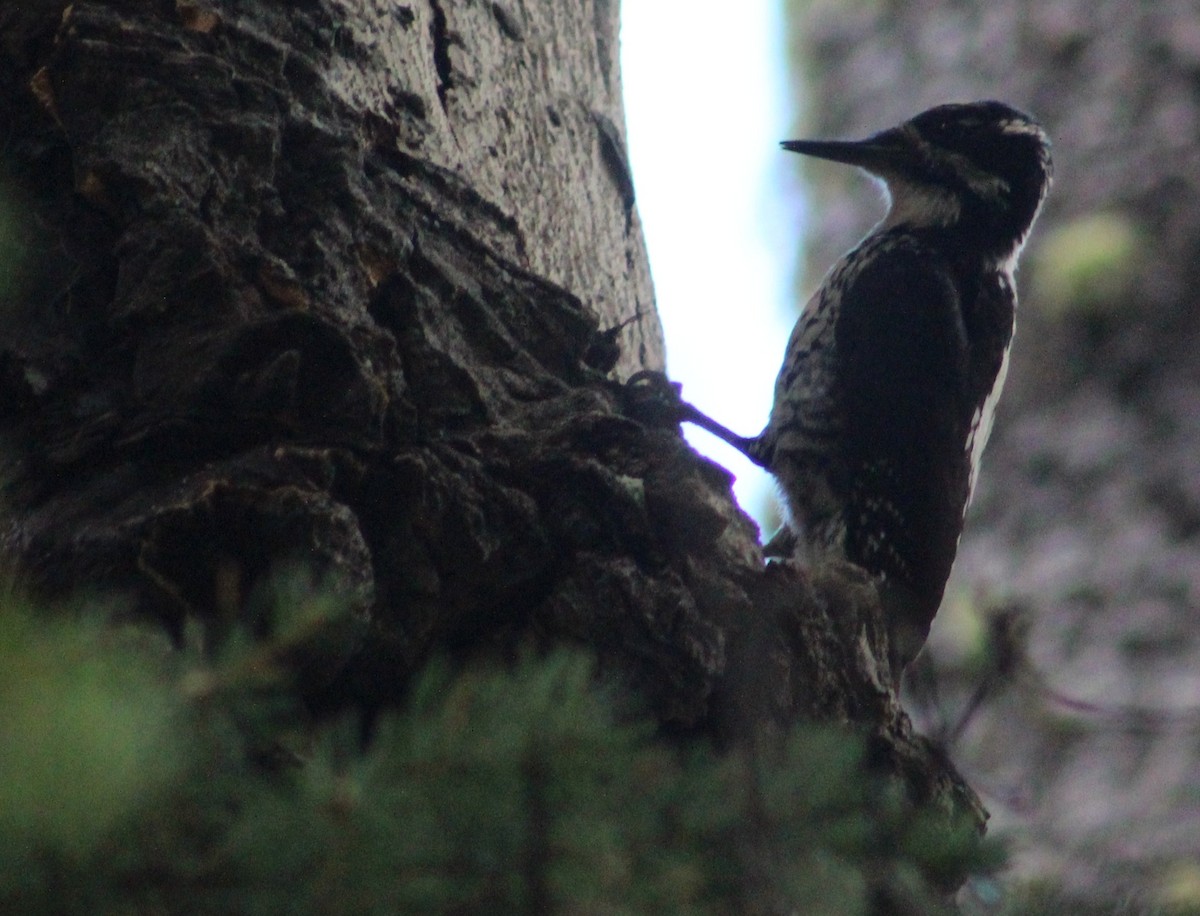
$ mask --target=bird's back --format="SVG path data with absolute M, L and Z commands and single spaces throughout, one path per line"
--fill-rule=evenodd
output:
M 915 617 L 933 619 L 954 559 L 974 476 L 973 467 L 986 436 L 982 405 L 994 391 L 1012 332 L 1014 307 L 1011 284 L 985 265 L 962 263 L 937 233 L 900 227 L 876 230 L 835 265 L 797 323 L 777 382 L 775 405 L 761 445 L 766 462 L 779 481 L 798 534 L 811 559 L 834 557 L 855 563 L 909 596 Z

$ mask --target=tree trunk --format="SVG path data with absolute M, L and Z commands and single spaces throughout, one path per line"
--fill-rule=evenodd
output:
M 305 657 L 302 685 L 315 702 L 379 704 L 394 698 L 431 651 L 485 652 L 527 642 L 583 642 L 674 731 L 751 738 L 802 717 L 857 723 L 873 732 L 883 767 L 903 774 L 916 797 L 983 818 L 971 791 L 911 729 L 892 692 L 874 586 L 852 570 L 764 566 L 754 527 L 731 501 L 728 474 L 689 451 L 671 423 L 659 429 L 631 420 L 619 377 L 664 361 L 623 143 L 614 3 L 356 3 L 174 3 L 57 2 L 0 11 L 0 125 L 5 137 L 6 187 L 25 245 L 2 333 L 3 428 L 9 459 L 5 557 L 42 591 L 113 590 L 178 634 L 190 618 L 211 622 L 252 614 L 255 587 L 280 563 L 300 563 L 347 596 L 355 626 L 322 635 Z M 607 350 L 621 322 L 619 354 Z

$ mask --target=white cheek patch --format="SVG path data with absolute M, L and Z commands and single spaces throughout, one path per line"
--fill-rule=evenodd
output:
M 886 175 L 880 175 L 887 183 L 894 199 L 893 209 L 884 225 L 891 226 L 906 222 L 911 225 L 924 226 L 950 225 L 958 218 L 960 207 L 955 194 L 935 185 L 915 185 L 902 175 Z M 976 196 L 991 201 L 1002 202 L 1005 196 L 1011 192 L 1011 184 L 1002 178 L 979 168 L 965 155 L 934 147 L 911 125 L 905 125 L 903 132 L 923 158 L 953 172 L 955 177 Z M 1010 133 L 1017 133 L 1023 122 L 1014 122 Z
M 897 177 L 885 176 L 892 203 L 883 224 L 884 230 L 902 224 L 920 228 L 929 227 L 950 226 L 958 220 L 961 210 L 960 202 L 953 193 L 937 187 L 914 184 Z

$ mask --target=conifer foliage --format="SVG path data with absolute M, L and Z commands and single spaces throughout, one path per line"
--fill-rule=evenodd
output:
M 403 708 L 383 714 L 367 728 L 353 716 L 317 723 L 304 712 L 284 664 L 290 646 L 339 612 L 318 588 L 304 596 L 293 586 L 289 613 L 279 615 L 270 637 L 256 641 L 238 630 L 211 646 L 207 633 L 189 633 L 189 649 L 179 654 L 142 627 L 100 627 L 95 606 L 38 617 L 16 597 L 6 600 L 0 619 L 0 911 L 18 913 L 242 913 L 246 914 L 657 913 L 794 912 L 840 914 L 887 912 L 893 902 L 940 911 L 928 876 L 954 877 L 990 856 L 969 830 L 947 837 L 942 819 L 914 820 L 899 791 L 867 773 L 862 739 L 833 728 L 801 727 L 770 751 L 718 753 L 707 745 L 676 746 L 658 739 L 652 726 L 618 707 L 582 652 L 529 653 L 509 664 L 427 664 Z

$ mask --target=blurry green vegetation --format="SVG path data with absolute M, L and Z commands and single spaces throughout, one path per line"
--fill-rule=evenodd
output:
M 235 631 L 215 643 L 204 632 L 189 632 L 182 651 L 138 626 L 98 623 L 115 609 L 84 604 L 72 611 L 48 612 L 9 596 L 0 605 L 0 913 L 662 913 L 799 912 L 816 916 L 888 912 L 894 905 L 929 914 L 947 911 L 930 885 L 997 864 L 997 848 L 964 831 L 948 830 L 942 815 L 913 813 L 896 784 L 869 774 L 862 739 L 833 728 L 802 726 L 770 751 L 718 754 L 705 744 L 683 749 L 663 741 L 650 723 L 619 720 L 586 654 L 560 651 L 507 666 L 479 663 L 461 670 L 436 662 L 415 680 L 407 705 L 374 721 L 369 742 L 357 716 L 315 724 L 296 698 L 286 664 L 290 643 L 306 640 L 340 605 L 315 587 L 306 593 L 294 578 L 268 638 L 255 640 Z
M 1159 900 L 1163 912 L 1169 916 L 1200 916 L 1200 862 L 1188 859 L 1173 864 L 1163 869 L 1159 883 Z
M 965 588 L 952 589 L 948 591 L 938 614 L 938 653 L 940 661 L 969 676 L 976 676 L 987 667 L 992 649 L 989 631 L 989 616 L 993 611 L 995 602 L 984 599 L 973 591 Z
M 1033 266 L 1031 300 L 1050 317 L 1063 317 L 1067 315 L 1102 316 L 1130 306 L 1129 295 L 1145 241 L 1137 228 L 1128 217 L 1118 213 L 1105 212 L 1081 216 L 1055 227 L 1040 243 Z
M 185 751 L 172 721 L 180 704 L 171 692 L 160 689 L 159 678 L 146 655 L 116 632 L 109 632 L 84 619 L 37 619 L 27 609 L 9 604 L 0 617 L 0 827 L 7 841 L 0 844 L 0 856 L 6 859 L 41 846 L 57 849 L 65 856 L 87 856 L 98 849 L 115 826 L 146 794 L 157 792 L 178 775 Z
M 148 628 L 101 622 L 120 618 L 120 607 L 83 602 L 72 610 L 46 611 L 7 593 L 0 601 L 0 912 L 30 914 L 186 913 L 278 914 L 468 913 L 697 914 L 792 912 L 815 915 L 957 912 L 933 888 L 956 885 L 966 873 L 983 874 L 979 887 L 999 888 L 987 874 L 1003 863 L 999 847 L 948 825 L 938 812 L 914 812 L 896 783 L 871 774 L 864 739 L 836 728 L 803 725 L 769 749 L 719 754 L 700 742 L 685 748 L 662 740 L 653 724 L 621 718 L 586 654 L 562 650 L 509 665 L 433 663 L 415 680 L 406 705 L 366 724 L 355 715 L 314 723 L 298 699 L 286 659 L 345 611 L 329 590 L 292 571 L 274 583 L 269 637 L 254 639 L 237 626 L 217 638 L 195 626 L 177 650 Z M 1004 915 L 1076 912 L 1187 914 L 1196 872 L 1182 868 L 1164 876 L 1162 909 L 1090 908 L 1039 887 L 1009 893 Z

